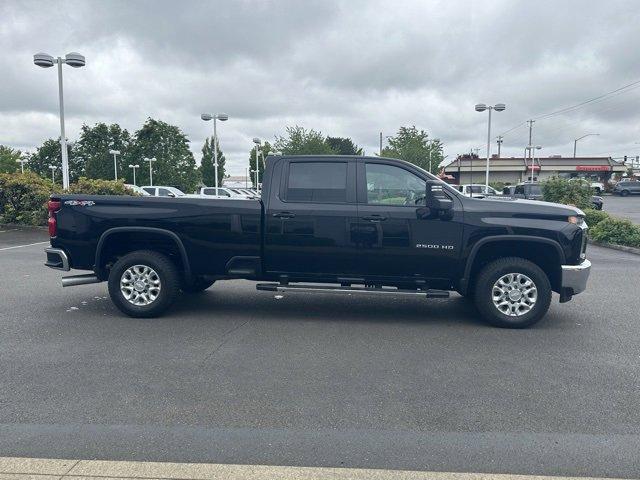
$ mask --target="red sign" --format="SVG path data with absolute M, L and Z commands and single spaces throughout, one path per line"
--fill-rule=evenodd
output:
M 525 170 L 530 171 L 539 171 L 541 170 L 541 166 L 539 165 L 532 165 L 534 166 L 528 165 Z
M 610 171 L 611 167 L 608 165 L 593 165 L 583 166 L 580 165 L 576 166 L 576 171 Z

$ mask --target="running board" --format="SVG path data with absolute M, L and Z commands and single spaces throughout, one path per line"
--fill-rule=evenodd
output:
M 98 283 L 102 281 L 95 275 L 93 274 L 84 274 L 82 275 L 77 275 L 62 277 L 62 286 L 67 287 L 87 284 Z
M 297 285 L 274 283 L 257 283 L 256 289 L 262 291 L 279 292 L 296 291 L 322 293 L 335 293 L 382 294 L 421 296 L 428 298 L 449 298 L 449 292 L 444 290 L 427 289 L 425 290 L 414 290 L 390 288 L 340 286 L 318 285 Z

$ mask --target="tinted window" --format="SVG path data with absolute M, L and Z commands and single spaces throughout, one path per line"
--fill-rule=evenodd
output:
M 410 172 L 398 167 L 387 165 L 370 163 L 366 165 L 367 204 L 374 204 L 399 205 L 411 205 L 424 204 L 425 198 L 426 182 Z
M 169 196 L 169 193 L 172 193 L 167 189 L 163 188 L 159 188 L 158 191 L 158 195 L 161 196 Z
M 337 162 L 291 162 L 289 166 L 289 174 L 287 192 L 287 201 L 302 201 L 328 203 L 346 203 L 347 163 Z
M 142 189 L 151 195 L 154 195 L 155 193 L 155 188 L 146 187 Z
M 524 185 L 519 185 L 515 187 L 514 193 L 517 194 L 523 194 L 525 193 L 524 189 Z

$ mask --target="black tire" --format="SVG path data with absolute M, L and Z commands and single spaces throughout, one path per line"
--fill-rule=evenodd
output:
M 475 304 L 483 318 L 491 325 L 503 328 L 526 328 L 538 322 L 548 311 L 552 295 L 549 279 L 543 270 L 535 264 L 525 259 L 517 257 L 509 257 L 493 261 L 482 268 L 475 280 Z M 507 277 L 512 273 L 526 276 L 532 281 L 537 291 L 537 295 L 530 309 L 514 316 L 507 315 L 496 306 L 493 301 L 494 285 L 503 277 Z M 513 311 L 512 304 L 505 296 L 504 308 Z M 523 291 L 527 291 L 525 285 L 518 282 L 514 282 L 519 285 L 523 285 L 522 289 L 512 288 L 514 290 L 519 290 L 521 297 Z M 527 295 L 534 295 L 532 291 Z M 518 311 L 522 307 L 517 307 Z
M 112 267 L 109 275 L 108 286 L 111 299 L 118 309 L 127 315 L 133 317 L 147 318 L 160 316 L 169 308 L 174 301 L 180 289 L 180 277 L 175 264 L 166 256 L 157 252 L 146 250 L 140 250 L 128 254 L 120 258 Z M 128 270 L 132 285 L 131 290 L 132 300 L 128 300 L 124 293 L 127 289 L 123 290 L 120 285 L 124 275 Z M 139 292 L 135 287 L 131 271 L 140 274 L 140 288 L 147 288 Z M 143 270 L 133 268 L 137 266 L 147 267 L 153 272 L 145 275 Z M 159 286 L 157 289 L 149 288 L 151 284 Z M 141 304 L 133 304 L 139 297 Z
M 629 190 L 622 190 L 620 193 L 621 196 L 624 197 L 628 196 L 630 194 Z
M 182 291 L 186 293 L 198 293 L 203 291 L 207 289 L 212 286 L 215 282 L 215 280 L 208 280 L 205 278 L 198 276 L 187 281 L 184 281 L 181 287 Z

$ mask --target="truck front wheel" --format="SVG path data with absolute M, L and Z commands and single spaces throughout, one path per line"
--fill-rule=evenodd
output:
M 496 260 L 483 267 L 476 278 L 475 285 L 475 303 L 483 318 L 492 325 L 505 328 L 525 328 L 536 323 L 545 315 L 549 308 L 552 294 L 549 279 L 543 270 L 535 264 L 525 259 L 516 257 L 510 257 Z
M 108 281 L 108 286 L 111 299 L 119 310 L 132 317 L 155 317 L 164 313 L 174 301 L 180 288 L 179 274 L 175 265 L 167 256 L 154 251 L 140 250 L 128 254 L 120 258 L 111 268 Z

